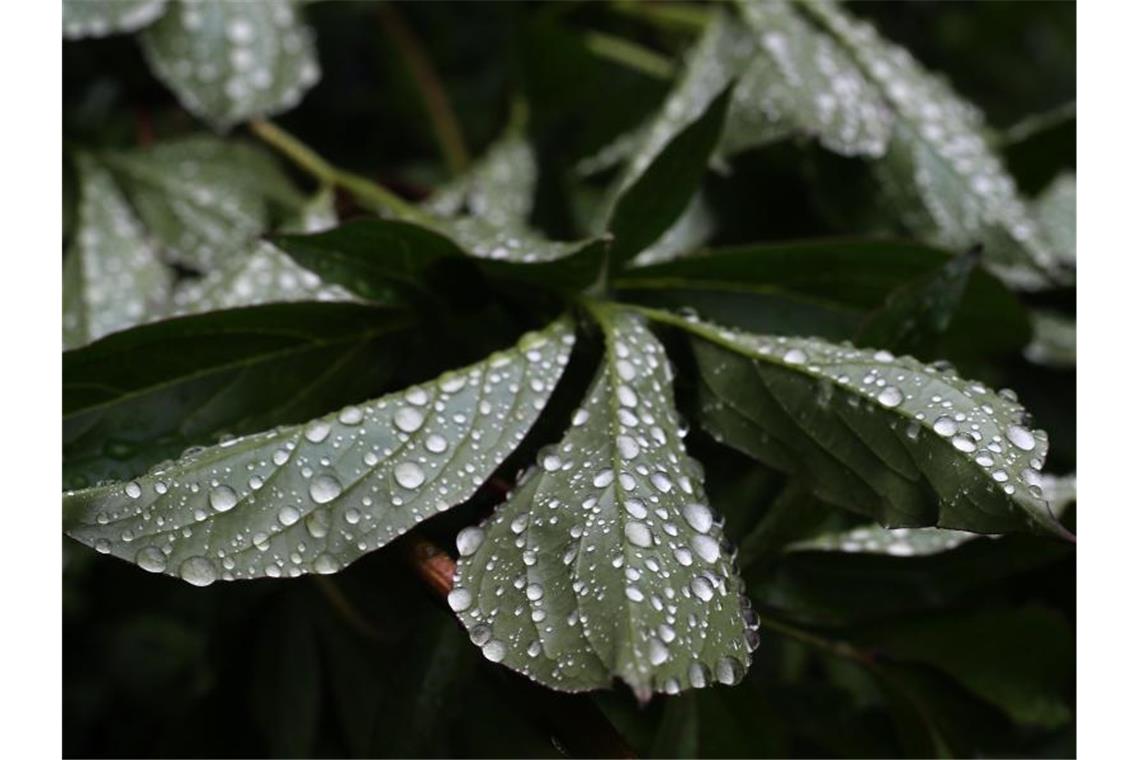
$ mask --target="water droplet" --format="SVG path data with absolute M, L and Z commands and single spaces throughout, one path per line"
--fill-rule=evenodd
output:
M 634 458 L 640 453 L 640 449 L 637 443 L 632 437 L 625 435 L 619 435 L 616 440 L 617 449 L 621 457 L 626 460 L 630 460 Z
M 718 542 L 709 536 L 701 534 L 694 535 L 690 542 L 693 549 L 705 562 L 710 563 L 716 562 L 720 555 L 720 550 Z
M 612 469 L 604 469 L 596 474 L 593 480 L 594 487 L 603 488 L 608 486 L 613 482 L 614 476 Z
M 745 671 L 743 664 L 738 660 L 731 656 L 724 656 L 716 663 L 716 677 L 719 682 L 726 685 L 733 685 L 739 682 L 743 678 Z
M 584 424 L 589 418 L 589 413 L 586 409 L 579 408 L 575 412 L 571 421 L 571 424 L 576 427 Z
M 417 488 L 422 485 L 425 479 L 425 474 L 420 466 L 412 462 L 402 462 L 395 467 L 394 473 L 396 482 L 402 487 L 410 490 Z
M 438 434 L 434 434 L 429 435 L 424 444 L 425 447 L 429 452 L 437 454 L 442 453 L 448 448 L 448 442 L 444 437 Z
M 651 637 L 648 644 L 649 658 L 652 665 L 658 666 L 666 662 L 669 656 L 668 649 L 662 641 L 654 637 Z
M 697 576 L 690 582 L 690 587 L 694 595 L 703 601 L 708 602 L 714 597 L 714 590 L 711 583 L 703 576 Z
M 462 612 L 468 609 L 471 605 L 473 600 L 471 594 L 468 590 L 461 588 L 455 588 L 448 594 L 447 599 L 448 604 L 451 609 L 456 612 Z
M 899 388 L 892 386 L 885 386 L 878 395 L 878 400 L 881 405 L 888 408 L 893 408 L 899 406 L 903 400 L 903 394 Z
M 304 432 L 305 439 L 313 443 L 319 443 L 325 440 L 328 436 L 331 430 L 330 424 L 324 420 L 314 420 L 308 424 Z
M 957 424 L 951 417 L 943 416 L 936 419 L 933 425 L 933 429 L 939 436 L 948 437 L 954 435 L 958 429 Z
M 195 556 L 184 560 L 179 567 L 179 576 L 185 581 L 193 585 L 201 587 L 207 586 L 217 580 L 217 570 L 212 562 L 205 557 Z
M 403 432 L 408 433 L 412 433 L 418 430 L 422 425 L 424 421 L 424 415 L 420 410 L 410 407 L 402 407 L 394 413 L 394 423 L 397 428 Z
M 966 453 L 970 453 L 976 451 L 976 445 L 973 440 L 966 436 L 960 435 L 955 435 L 951 442 L 955 449 Z
M 691 685 L 695 688 L 703 688 L 708 684 L 709 672 L 707 666 L 699 662 L 693 662 L 688 669 L 689 680 Z
M 96 551 L 102 554 L 108 554 L 111 552 L 112 546 L 109 540 L 105 538 L 95 540 L 94 547 Z
M 360 522 L 362 515 L 358 509 L 354 508 L 348 508 L 344 514 L 344 518 L 347 523 L 354 526 Z
M 622 406 L 631 408 L 636 406 L 638 402 L 637 394 L 627 385 L 618 385 L 617 392 L 618 401 Z
M 340 565 L 337 559 L 328 553 L 322 553 L 313 561 L 313 568 L 316 573 L 321 574 L 331 574 L 335 573 L 340 569 Z
M 526 597 L 531 601 L 538 601 L 544 596 L 544 588 L 539 584 L 532 583 L 526 587 L 525 592 Z
M 324 504 L 333 500 L 339 496 L 343 489 L 341 482 L 334 476 L 327 474 L 322 474 L 314 477 L 309 486 L 309 494 L 313 501 L 318 504 Z
M 785 353 L 783 357 L 784 362 L 788 364 L 797 365 L 805 363 L 807 359 L 805 352 L 798 348 L 792 348 Z
M 286 505 L 279 510 L 277 518 L 282 525 L 287 527 L 296 523 L 300 518 L 300 511 L 295 507 L 290 505 Z
M 1036 447 L 1036 442 L 1032 433 L 1027 429 L 1018 425 L 1010 425 L 1006 430 L 1006 436 L 1008 440 L 1021 450 L 1027 451 L 1031 451 Z
M 652 484 L 655 488 L 663 493 L 667 493 L 672 489 L 673 485 L 671 481 L 665 473 L 660 471 L 656 471 L 651 475 L 650 480 Z
M 166 557 L 162 551 L 155 547 L 151 546 L 141 549 L 136 555 L 135 560 L 137 565 L 142 569 L 148 572 L 155 573 L 162 573 L 166 568 L 167 562 Z
M 625 593 L 626 597 L 631 601 L 638 603 L 644 601 L 644 594 L 637 586 L 626 586 Z
M 341 410 L 338 416 L 338 420 L 343 424 L 352 426 L 360 424 L 363 419 L 363 412 L 358 406 L 348 406 Z
M 218 512 L 226 512 L 233 508 L 238 502 L 238 496 L 234 489 L 227 485 L 222 484 L 215 487 L 209 492 L 208 500 L 211 507 Z
M 711 510 L 705 505 L 697 503 L 691 503 L 685 505 L 683 509 L 683 516 L 690 526 L 699 533 L 706 533 L 711 529 L 713 522 L 713 516 Z
M 638 547 L 647 548 L 652 545 L 651 534 L 646 524 L 641 522 L 626 522 L 624 529 L 624 533 L 629 542 Z
M 459 555 L 464 557 L 473 555 L 479 548 L 483 542 L 485 537 L 484 531 L 480 528 L 475 526 L 471 526 L 463 529 L 457 534 L 456 541 L 456 545 Z
M 142 493 L 141 485 L 135 481 L 131 481 L 126 485 L 124 490 L 127 496 L 132 499 L 136 499 L 140 497 Z
M 506 645 L 502 642 L 494 639 L 487 642 L 482 648 L 483 655 L 490 661 L 496 663 L 500 662 L 504 659 L 506 652 Z
M 645 504 L 640 499 L 632 498 L 624 501 L 624 508 L 631 516 L 639 520 L 646 518 L 648 514 Z
M 331 516 L 328 510 L 316 510 L 305 517 L 305 525 L 308 533 L 314 538 L 321 539 L 327 536 L 331 522 Z
M 542 467 L 547 472 L 555 472 L 562 466 L 562 462 L 558 455 L 554 454 L 547 454 L 542 459 Z

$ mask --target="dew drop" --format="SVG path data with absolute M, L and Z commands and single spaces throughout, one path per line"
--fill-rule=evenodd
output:
M 714 563 L 719 559 L 720 553 L 719 545 L 716 540 L 707 535 L 697 534 L 691 539 L 690 544 L 698 556 L 707 563 Z
M 429 435 L 424 444 L 425 447 L 429 452 L 437 454 L 442 453 L 448 448 L 448 442 L 444 437 L 438 434 L 434 434 Z
M 716 677 L 719 682 L 726 685 L 733 685 L 739 682 L 743 677 L 745 669 L 742 663 L 734 657 L 730 656 L 724 656 L 716 663 Z
M 403 432 L 408 433 L 412 433 L 418 430 L 422 425 L 424 421 L 424 415 L 420 410 L 410 407 L 402 407 L 394 413 L 394 423 L 397 428 Z
M 683 509 L 683 516 L 690 526 L 699 533 L 706 533 L 711 529 L 713 522 L 713 516 L 711 510 L 705 505 L 697 503 L 691 503 L 685 505 Z
M 463 529 L 457 534 L 456 541 L 456 545 L 459 555 L 464 557 L 473 555 L 479 548 L 483 542 L 485 537 L 484 531 L 480 528 L 475 526 L 471 526 Z
M 933 425 L 933 429 L 939 436 L 948 437 L 954 435 L 958 429 L 957 423 L 951 418 L 947 416 L 943 416 L 936 419 Z
M 604 469 L 596 474 L 593 480 L 594 487 L 603 488 L 608 486 L 613 482 L 614 474 L 612 469 Z
M 304 435 L 307 440 L 313 443 L 319 443 L 325 440 L 328 436 L 331 430 L 330 424 L 324 420 L 314 420 L 305 428 Z
M 363 412 L 358 406 L 348 406 L 341 410 L 338 416 L 338 420 L 343 424 L 352 426 L 360 424 L 363 419 Z
M 805 352 L 798 348 L 793 348 L 786 352 L 783 357 L 784 362 L 788 364 L 797 365 L 805 363 L 807 359 Z
M 282 525 L 287 527 L 296 523 L 300 518 L 300 512 L 295 506 L 287 505 L 281 508 L 278 513 L 277 518 Z
M 217 571 L 213 563 L 205 557 L 195 556 L 184 560 L 179 567 L 179 576 L 185 581 L 195 586 L 205 587 L 217 580 Z
M 649 639 L 648 649 L 649 651 L 649 658 L 652 665 L 658 666 L 667 661 L 669 654 L 668 649 L 663 642 L 655 637 Z
M 322 474 L 314 477 L 309 486 L 309 494 L 312 500 L 318 504 L 325 504 L 337 498 L 341 493 L 343 489 L 341 482 L 334 476 L 327 474 Z
M 402 487 L 410 490 L 417 488 L 422 485 L 425 479 L 425 474 L 420 466 L 412 462 L 402 462 L 395 467 L 394 474 L 396 482 Z
M 885 386 L 878 395 L 878 400 L 881 405 L 888 408 L 893 408 L 899 406 L 903 400 L 903 394 L 896 386 Z
M 447 602 L 450 608 L 456 612 L 462 612 L 468 609 L 473 601 L 471 593 L 467 590 L 462 588 L 455 588 L 447 595 Z
M 506 647 L 504 643 L 498 640 L 492 639 L 482 646 L 482 652 L 485 658 L 492 662 L 497 663 L 502 661 L 506 654 Z
M 957 435 L 953 437 L 951 442 L 955 449 L 967 453 L 973 452 L 977 449 L 975 442 L 967 436 Z
M 1031 451 L 1036 447 L 1036 442 L 1032 433 L 1027 429 L 1018 425 L 1010 425 L 1006 430 L 1006 436 L 1008 440 L 1021 450 L 1026 451 Z
M 634 458 L 640 453 L 640 449 L 636 441 L 631 436 L 623 435 L 619 435 L 616 440 L 617 449 L 621 457 L 626 460 L 630 460 Z
M 335 573 L 340 569 L 340 565 L 337 559 L 328 553 L 322 553 L 316 557 L 313 563 L 313 568 L 316 573 L 321 574 L 331 574 Z
M 647 548 L 652 545 L 652 541 L 650 531 L 644 522 L 626 522 L 624 529 L 624 534 L 631 544 L 643 548 Z
M 222 484 L 215 487 L 209 492 L 208 499 L 210 505 L 216 512 L 226 512 L 233 508 L 238 502 L 238 497 L 234 489 L 227 485 Z
M 135 481 L 130 481 L 125 487 L 125 492 L 128 497 L 132 499 L 138 499 L 142 493 L 141 485 Z
M 142 569 L 148 572 L 155 573 L 162 573 L 166 568 L 167 563 L 166 557 L 160 549 L 150 546 L 142 549 L 136 554 L 135 559 L 137 565 Z

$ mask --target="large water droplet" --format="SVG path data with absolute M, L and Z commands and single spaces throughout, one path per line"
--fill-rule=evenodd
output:
M 424 419 L 423 413 L 418 409 L 410 407 L 402 407 L 394 413 L 394 422 L 396 427 L 400 430 L 406 433 L 412 433 L 418 430 L 422 426 Z
M 616 440 L 617 449 L 621 457 L 626 460 L 630 460 L 634 458 L 640 453 L 640 449 L 637 443 L 632 437 L 625 435 L 619 435 Z
M 973 453 L 976 449 L 976 444 L 973 440 L 966 436 L 961 435 L 957 435 L 953 437 L 951 442 L 955 449 L 967 453 Z
M 651 637 L 648 644 L 649 658 L 652 665 L 657 666 L 661 665 L 668 659 L 669 653 L 668 649 L 662 641 L 654 637 Z
M 285 505 L 278 511 L 278 520 L 282 525 L 287 527 L 293 525 L 299 520 L 301 515 L 298 509 L 291 505 Z
M 184 560 L 179 567 L 179 576 L 185 581 L 193 585 L 201 587 L 207 586 L 217 580 L 217 571 L 213 563 L 205 557 L 195 556 Z
M 652 541 L 650 532 L 646 524 L 641 522 L 627 522 L 624 528 L 624 532 L 626 537 L 633 545 L 644 548 L 648 548 L 652 545 Z
M 1027 451 L 1031 451 L 1036 447 L 1036 442 L 1032 433 L 1027 429 L 1018 425 L 1010 425 L 1006 430 L 1006 436 L 1008 440 L 1021 450 Z
M 720 555 L 720 551 L 718 542 L 710 536 L 699 534 L 692 537 L 690 544 L 697 555 L 701 557 L 705 562 L 710 563 L 716 562 Z
M 958 429 L 957 423 L 951 418 L 947 416 L 943 416 L 936 419 L 933 425 L 933 429 L 939 436 L 948 437 L 954 435 Z
M 140 497 L 142 493 L 141 485 L 133 480 L 126 485 L 124 490 L 127 496 L 132 499 L 136 499 Z
M 805 363 L 807 359 L 805 352 L 798 348 L 792 348 L 784 354 L 783 359 L 785 363 L 796 365 Z
M 685 505 L 683 509 L 683 515 L 685 519 L 693 529 L 700 533 L 706 533 L 711 529 L 713 522 L 713 518 L 712 511 L 705 505 L 697 503 L 691 503 Z
M 496 663 L 500 662 L 504 659 L 506 652 L 506 647 L 504 643 L 498 640 L 492 639 L 482 646 L 482 650 L 483 656 L 490 661 Z
M 739 682 L 743 678 L 745 671 L 743 664 L 738 660 L 731 656 L 724 656 L 716 663 L 716 677 L 719 682 L 726 685 L 733 685 Z
M 341 482 L 334 476 L 327 474 L 322 474 L 314 477 L 309 486 L 309 493 L 312 500 L 318 504 L 324 504 L 333 500 L 339 496 L 343 489 Z
M 880 404 L 888 408 L 893 408 L 899 406 L 903 400 L 903 394 L 899 388 L 892 386 L 885 386 L 878 395 L 878 400 Z
M 420 466 L 412 462 L 402 462 L 395 467 L 394 474 L 396 482 L 401 486 L 407 489 L 414 489 L 422 485 L 425 479 L 425 474 Z
M 480 528 L 475 526 L 470 526 L 458 532 L 456 539 L 456 545 L 459 555 L 464 557 L 473 555 L 479 548 L 483 542 L 485 537 L 484 531 Z
M 448 604 L 453 611 L 458 612 L 462 612 L 468 609 L 471 605 L 473 600 L 471 594 L 468 590 L 461 588 L 455 588 L 448 594 L 447 599 Z
M 316 573 L 321 574 L 332 574 L 337 572 L 340 568 L 340 563 L 334 556 L 328 553 L 322 553 L 313 561 L 313 568 Z
M 227 485 L 222 484 L 215 487 L 209 492 L 208 500 L 211 507 L 218 512 L 225 512 L 231 510 L 238 502 L 238 496 L 234 489 Z
M 330 424 L 324 420 L 314 420 L 308 424 L 304 432 L 305 439 L 313 443 L 319 443 L 325 440 L 328 436 L 331 430 Z
M 448 444 L 447 440 L 441 435 L 433 433 L 427 437 L 424 444 L 425 448 L 432 453 L 438 454 L 446 451 Z
M 135 559 L 138 566 L 143 570 L 154 573 L 162 573 L 166 568 L 167 562 L 166 557 L 162 551 L 154 546 L 142 548 L 136 555 Z

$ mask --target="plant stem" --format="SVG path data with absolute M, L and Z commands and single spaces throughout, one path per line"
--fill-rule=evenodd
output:
M 329 603 L 349 624 L 353 628 L 367 638 L 379 640 L 383 636 L 356 609 L 331 578 L 320 575 L 310 576 L 319 590 Z
M 1029 139 L 1045 131 L 1076 118 L 1076 104 L 1073 100 L 1044 112 L 1031 115 L 1016 123 L 997 135 L 996 141 L 999 148 L 1006 148 Z
M 774 620 L 769 617 L 761 617 L 761 630 L 768 629 L 775 631 L 787 637 L 792 638 L 837 656 L 856 661 L 868 666 L 873 666 L 875 662 L 874 656 L 870 653 L 860 649 L 844 641 L 830 639 L 815 633 L 778 620 Z
M 711 17 L 713 10 L 700 4 L 683 2 L 650 2 L 646 0 L 616 0 L 611 7 L 616 11 L 627 16 L 651 22 L 660 27 L 667 29 L 699 32 L 703 30 Z
M 676 70 L 671 60 L 650 49 L 624 38 L 596 31 L 590 31 L 585 34 L 585 42 L 588 49 L 597 56 L 623 65 L 657 79 L 671 80 Z
M 469 164 L 469 158 L 460 127 L 445 90 L 420 41 L 400 16 L 392 4 L 385 2 L 378 6 L 378 14 L 384 30 L 399 50 L 411 76 L 426 110 L 439 146 L 450 171 L 454 175 L 462 174 Z
M 347 191 L 363 205 L 378 213 L 411 221 L 422 221 L 427 218 L 426 214 L 385 188 L 363 177 L 338 168 L 329 163 L 301 141 L 272 122 L 262 119 L 256 119 L 249 122 L 249 128 L 255 135 L 293 161 L 297 166 L 311 175 L 322 185 L 340 187 Z

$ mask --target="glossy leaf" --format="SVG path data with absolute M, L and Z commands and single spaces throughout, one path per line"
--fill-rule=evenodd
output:
M 611 252 L 611 269 L 615 269 L 657 241 L 676 223 L 692 200 L 705 173 L 708 159 L 720 138 L 732 89 L 726 89 L 714 98 L 703 113 L 668 142 L 641 171 L 626 177 L 621 186 L 607 226 L 615 239 Z
M 291 109 L 319 79 L 320 71 L 310 31 L 299 17 L 299 4 L 290 0 L 246 0 L 242 2 L 174 0 L 168 12 L 141 35 L 144 52 L 155 75 L 174 91 L 183 107 L 222 130 L 254 117 Z
M 827 343 L 816 339 L 757 336 L 666 315 L 657 316 L 690 332 L 700 377 L 700 424 L 716 438 L 800 479 L 820 499 L 871 516 L 882 524 L 899 527 L 935 526 L 993 533 L 1022 530 L 1067 536 L 1042 497 L 1041 469 L 1048 447 L 1047 434 L 1029 427 L 1026 413 L 1009 391 L 998 392 L 907 357 Z
M 600 317 L 606 337 L 606 358 L 562 442 L 540 454 L 538 467 L 487 523 L 461 531 L 457 540 L 460 557 L 454 588 L 448 599 L 484 655 L 555 689 L 570 691 L 604 688 L 620 677 L 644 700 L 653 692 L 739 681 L 748 666 L 753 636 L 741 597 L 742 589 L 728 550 L 720 544 L 721 527 L 704 500 L 701 467 L 685 453 L 671 389 L 671 376 L 664 350 L 637 315 L 606 311 Z
M 168 0 L 63 0 L 63 36 L 67 39 L 96 38 L 118 33 L 134 32 L 152 23 L 166 10 Z
M 903 221 L 931 241 L 950 248 L 963 249 L 982 242 L 987 263 L 1009 283 L 1026 287 L 1040 287 L 1063 275 L 1056 270 L 1054 251 L 1000 160 L 985 141 L 983 116 L 975 107 L 957 96 L 945 82 L 928 72 L 905 50 L 882 38 L 872 26 L 852 18 L 840 5 L 824 0 L 815 0 L 805 5 L 820 24 L 843 45 L 876 87 L 895 115 L 895 124 L 887 156 L 875 165 L 896 204 L 904 211 Z
M 167 307 L 172 276 L 160 259 L 110 173 L 91 158 L 82 155 L 77 161 L 80 178 L 78 224 L 70 250 L 65 258 L 63 276 L 63 342 L 65 348 L 73 348 L 139 323 L 162 313 Z
M 110 479 L 128 479 L 192 446 L 214 443 L 224 434 L 237 436 L 282 424 L 302 422 L 338 406 L 373 396 L 395 369 L 399 340 L 414 323 L 405 313 L 353 304 L 304 304 L 262 306 L 166 320 L 115 334 L 82 349 L 63 354 L 63 426 L 64 486 L 74 489 Z
M 302 200 L 268 155 L 247 145 L 203 137 L 196 137 L 157 144 L 152 148 L 107 155 L 105 159 L 124 189 L 137 213 L 153 236 L 162 244 L 166 255 L 177 263 L 206 272 L 250 248 L 254 240 L 268 229 L 276 208 L 299 208 Z
M 693 254 L 711 238 L 715 230 L 715 218 L 709 203 L 703 194 L 698 192 L 678 218 L 654 243 L 637 254 L 630 263 L 635 267 L 660 263 Z
M 525 335 L 515 348 L 433 381 L 313 420 L 307 424 L 239 438 L 191 454 L 135 480 L 64 494 L 64 528 L 69 535 L 102 551 L 200 586 L 223 580 L 336 572 L 372 549 L 379 548 L 423 520 L 468 499 L 513 450 L 532 425 L 560 377 L 574 339 L 568 320 L 559 320 L 543 332 Z

